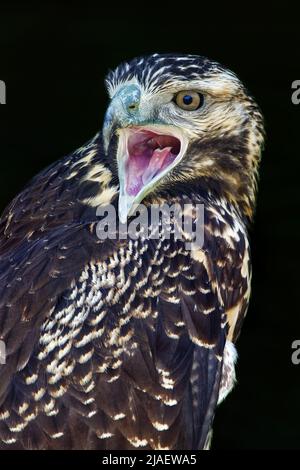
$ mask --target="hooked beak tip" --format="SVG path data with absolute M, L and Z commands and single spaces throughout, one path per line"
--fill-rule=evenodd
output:
M 119 195 L 119 202 L 118 206 L 119 218 L 121 222 L 121 223 L 125 224 L 127 220 L 129 215 L 131 214 L 135 200 L 135 196 L 129 196 L 124 194 L 121 187 L 121 191 Z

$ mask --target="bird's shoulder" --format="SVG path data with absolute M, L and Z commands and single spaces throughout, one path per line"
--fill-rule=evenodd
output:
M 248 227 L 234 206 L 227 201 L 221 199 L 215 200 L 205 206 L 204 225 L 204 249 L 211 263 L 211 269 L 215 273 L 220 299 L 225 309 L 228 326 L 228 339 L 235 342 L 240 332 L 241 326 L 247 312 L 250 295 L 252 270 Z M 196 256 L 201 257 L 201 249 Z
M 110 171 L 102 162 L 104 157 L 101 140 L 98 134 L 96 136 L 80 148 L 54 163 L 36 175 L 5 209 L 0 220 L 0 255 L 16 249 L 19 243 L 25 239 L 32 240 L 37 240 L 50 231 L 62 226 L 78 222 L 95 220 L 96 208 L 102 202 L 110 202 L 117 193 L 117 187 L 111 184 L 112 176 Z

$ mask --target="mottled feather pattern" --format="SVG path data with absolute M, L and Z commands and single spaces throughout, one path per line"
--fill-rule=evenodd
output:
M 162 90 L 167 87 L 176 80 L 186 82 L 198 78 L 200 74 L 203 79 L 210 77 L 221 72 L 228 75 L 232 81 L 237 79 L 233 72 L 226 69 L 216 62 L 211 61 L 206 58 L 190 54 L 182 55 L 166 54 L 162 55 L 158 54 L 152 54 L 151 56 L 145 57 L 138 57 L 129 62 L 124 62 L 106 76 L 106 84 L 111 97 L 119 87 L 132 80 L 137 80 L 145 89 L 154 93 Z
M 80 222 L 75 213 L 70 212 L 63 226 L 53 224 L 53 218 L 46 219 L 44 237 L 30 237 L 24 242 L 14 241 L 18 249 L 10 256 L 4 243 L 4 254 L 1 258 L 1 273 L 7 284 L 1 284 L 1 336 L 7 343 L 8 363 L 1 366 L 1 436 L 5 447 L 38 448 L 82 447 L 72 434 L 71 424 L 80 422 L 86 431 L 85 448 L 194 448 L 205 441 L 206 433 L 199 435 L 198 428 L 205 418 L 209 427 L 212 417 L 207 408 L 211 400 L 213 387 L 220 381 L 221 361 L 227 330 L 225 306 L 234 306 L 243 296 L 241 267 L 245 233 L 231 229 L 234 220 L 228 211 L 220 216 L 213 203 L 206 213 L 206 233 L 207 247 L 189 252 L 182 241 L 169 240 L 99 241 L 95 233 L 97 220 Z M 232 279 L 232 295 L 224 285 L 227 275 Z M 202 397 L 199 382 L 207 381 L 206 395 Z M 182 432 L 194 421 L 190 437 Z M 234 277 L 227 270 L 236 270 Z M 34 184 L 28 189 L 34 194 Z M 196 359 L 207 356 L 206 361 Z
M 183 232 L 183 240 L 176 240 L 173 220 L 170 238 L 159 225 L 160 237 L 152 240 L 142 233 L 138 239 L 122 238 L 101 240 L 97 236 L 97 207 L 111 204 L 117 207 L 119 186 L 116 161 L 117 136 L 112 137 L 109 153 L 104 153 L 100 133 L 85 145 L 37 175 L 5 210 L 0 221 L 0 339 L 6 341 L 7 363 L 0 366 L 0 449 L 205 449 L 210 447 L 212 423 L 217 403 L 223 400 L 234 384 L 235 344 L 247 310 L 250 293 L 251 267 L 247 225 L 253 217 L 257 173 L 263 129 L 260 112 L 235 75 L 215 62 L 193 55 L 154 55 L 122 64 L 107 76 L 106 84 L 111 97 L 126 83 L 137 82 L 148 98 L 201 78 L 201 85 L 213 88 L 214 98 L 222 108 L 211 106 L 212 120 L 204 113 L 203 120 L 211 130 L 198 135 L 190 122 L 187 130 L 190 142 L 186 157 L 143 202 L 149 211 L 152 203 L 178 204 L 184 212 L 186 203 L 204 204 L 204 246 L 188 249 L 189 235 Z M 238 112 L 243 102 L 248 111 Z M 158 116 L 150 113 L 148 118 L 153 120 Z M 231 105 L 236 97 L 238 105 Z

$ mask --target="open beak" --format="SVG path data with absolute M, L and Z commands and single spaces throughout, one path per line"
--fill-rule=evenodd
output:
M 125 223 L 128 217 L 134 212 L 135 208 L 166 174 L 174 167 L 175 167 L 185 154 L 187 146 L 187 139 L 179 128 L 165 125 L 148 125 L 144 127 L 140 126 L 127 127 L 118 130 L 119 142 L 117 154 L 118 170 L 120 186 L 119 197 L 119 217 L 122 223 Z
M 104 151 L 108 153 L 110 143 L 112 135 L 116 133 L 119 137 L 117 155 L 118 172 L 120 188 L 119 193 L 119 217 L 122 223 L 126 222 L 127 218 L 134 212 L 135 208 L 156 185 L 161 178 L 180 162 L 186 151 L 188 143 L 187 138 L 180 128 L 163 124 L 144 124 L 153 118 L 150 107 L 140 107 L 140 99 L 141 93 L 138 85 L 132 84 L 122 87 L 113 97 L 106 113 L 103 130 Z

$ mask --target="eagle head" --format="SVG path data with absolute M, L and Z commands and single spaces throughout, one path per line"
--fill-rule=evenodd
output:
M 111 156 L 110 147 L 117 140 L 113 153 L 119 180 L 119 218 L 124 222 L 132 213 L 136 205 L 158 195 L 182 192 L 188 195 L 201 192 L 212 197 L 222 198 L 236 206 L 242 216 L 248 219 L 252 218 L 255 201 L 258 168 L 263 140 L 263 121 L 259 108 L 235 74 L 218 63 L 196 55 L 155 54 L 123 63 L 107 75 L 106 82 L 111 101 L 106 112 L 103 129 L 104 151 Z

